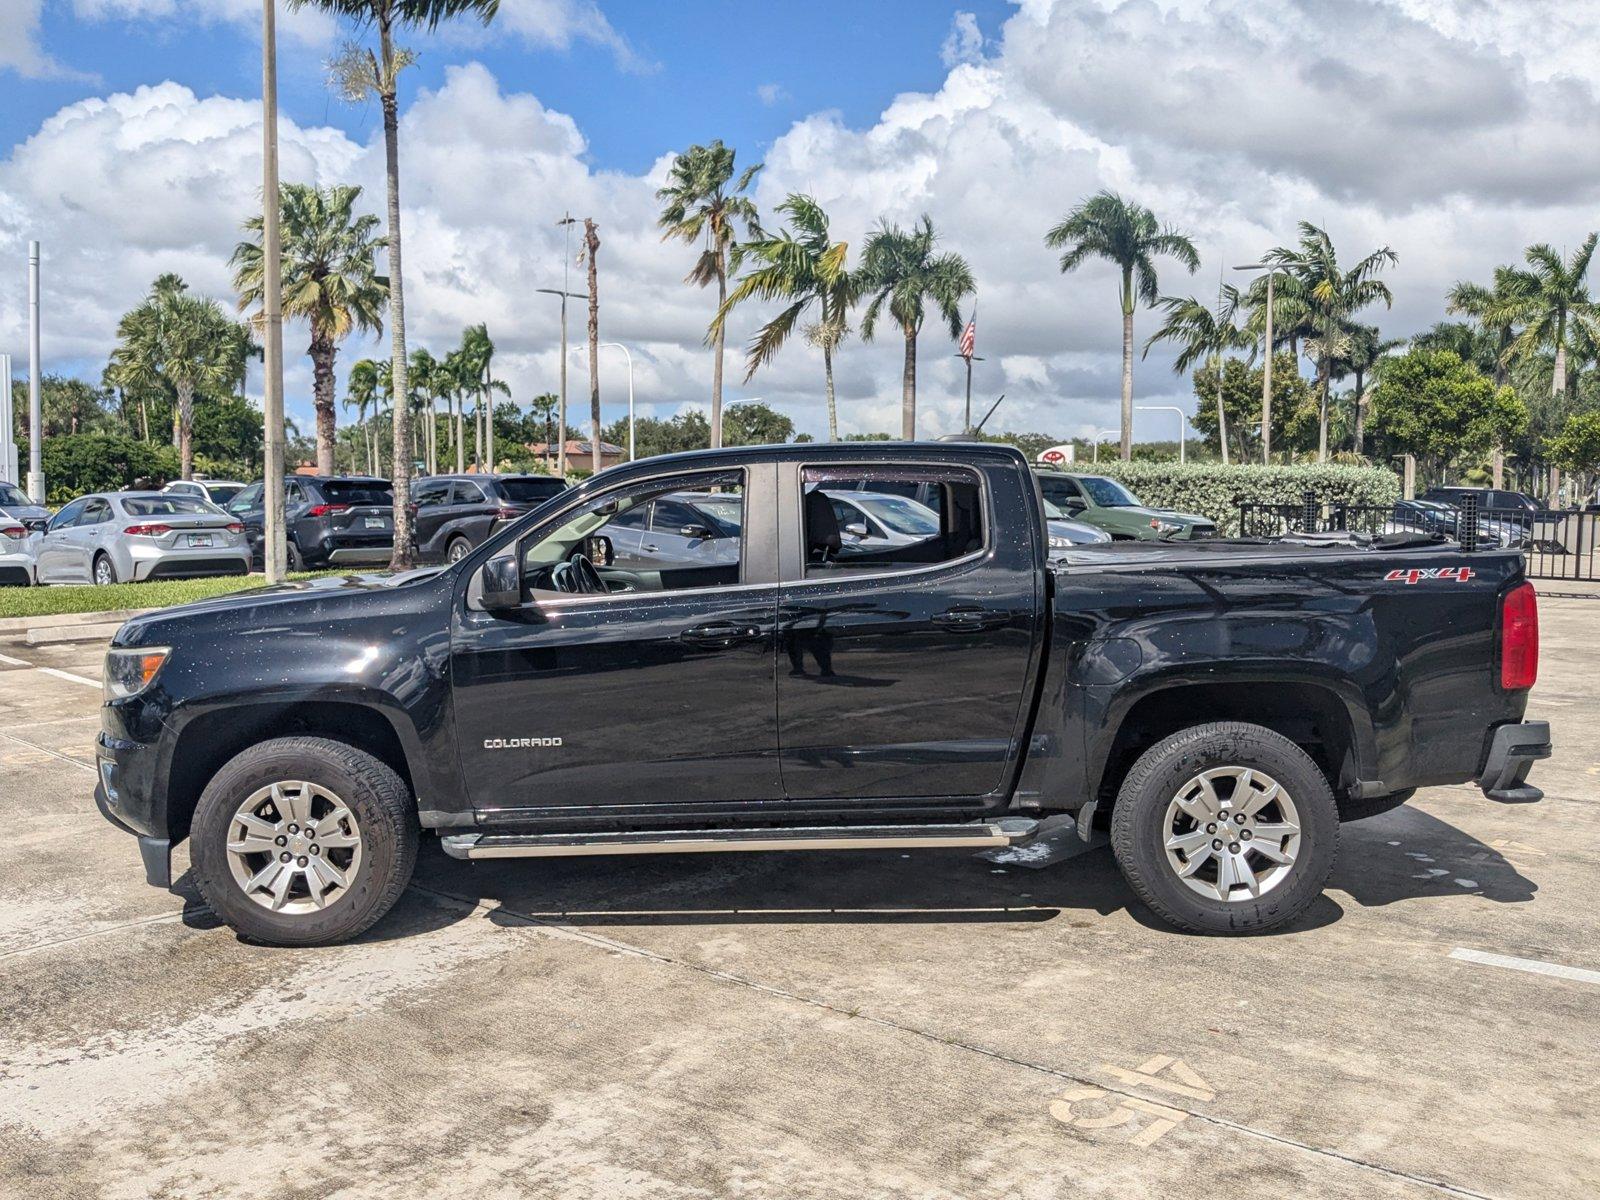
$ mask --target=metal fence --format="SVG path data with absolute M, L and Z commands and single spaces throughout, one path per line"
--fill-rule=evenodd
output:
M 1241 503 L 1239 507 L 1239 536 L 1248 538 L 1347 532 L 1376 536 L 1408 532 L 1440 536 L 1460 542 L 1464 548 L 1517 548 L 1525 554 L 1527 575 L 1531 578 L 1549 580 L 1600 581 L 1600 511 L 1554 510 L 1530 514 L 1498 512 L 1480 513 L 1470 497 L 1459 508 L 1431 509 L 1404 505 L 1363 505 L 1322 501 L 1309 491 L 1300 504 Z

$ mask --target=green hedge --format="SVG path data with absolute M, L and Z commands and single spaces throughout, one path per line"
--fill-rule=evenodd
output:
M 1073 470 L 1115 478 L 1126 485 L 1147 505 L 1211 517 L 1225 535 L 1237 533 L 1240 502 L 1299 505 L 1308 489 L 1322 502 L 1388 506 L 1400 497 L 1400 484 L 1393 472 L 1380 468 L 1325 464 L 1280 466 L 1158 463 L 1105 461 L 1098 465 L 1078 464 Z

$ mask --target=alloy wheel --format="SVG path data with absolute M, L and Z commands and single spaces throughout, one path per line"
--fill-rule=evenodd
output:
M 297 914 L 320 911 L 341 897 L 351 887 L 362 865 L 363 839 L 356 818 L 342 800 L 324 787 L 305 781 L 282 781 L 253 792 L 238 806 L 228 825 L 226 846 L 231 874 L 246 897 L 270 911 Z
M 108 586 L 116 583 L 114 569 L 109 559 L 102 555 L 96 558 L 94 565 L 94 581 L 97 586 Z
M 1179 788 L 1167 807 L 1163 822 L 1164 847 L 1167 864 L 1187 887 L 1210 900 L 1244 901 L 1257 899 L 1282 883 L 1291 872 L 1301 849 L 1301 819 L 1291 796 L 1275 779 L 1259 770 L 1237 766 L 1224 766 L 1200 772 Z

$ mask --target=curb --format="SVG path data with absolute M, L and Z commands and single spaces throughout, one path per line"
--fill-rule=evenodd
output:
M 37 644 L 31 635 L 37 632 L 79 629 L 88 626 L 110 626 L 114 632 L 115 627 L 130 618 L 157 610 L 153 608 L 122 610 L 107 610 L 23 617 L 0 618 L 0 637 L 23 634 L 31 644 Z M 76 640 L 70 636 L 53 640 Z

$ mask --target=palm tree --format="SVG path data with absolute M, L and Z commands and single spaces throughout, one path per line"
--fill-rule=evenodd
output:
M 442 21 L 470 14 L 486 24 L 497 14 L 500 0 L 288 0 L 292 9 L 311 6 L 374 28 L 378 36 L 378 50 L 353 45 L 331 65 L 331 73 L 344 96 L 355 102 L 376 94 L 383 112 L 387 191 L 387 225 L 386 252 L 389 281 L 389 319 L 391 339 L 391 369 L 397 393 L 407 395 L 405 330 L 399 188 L 397 83 L 400 72 L 416 59 L 411 51 L 394 46 L 394 31 L 405 27 L 433 29 Z M 409 497 L 408 423 L 404 404 L 395 405 L 392 476 L 394 545 L 391 568 L 402 569 L 412 566 L 414 554 Z
M 1529 269 L 1509 268 L 1507 280 L 1514 317 L 1523 327 L 1508 349 L 1508 357 L 1527 358 L 1549 345 L 1555 353 L 1550 396 L 1557 397 L 1567 390 L 1568 324 L 1583 325 L 1593 332 L 1600 324 L 1600 311 L 1591 299 L 1584 282 L 1598 237 L 1592 232 L 1565 262 L 1556 248 L 1543 243 L 1528 247 L 1524 253 Z
M 1319 395 L 1319 462 L 1327 459 L 1329 393 L 1332 361 L 1349 347 L 1349 331 L 1354 314 L 1380 300 L 1391 307 L 1393 298 L 1388 286 L 1373 277 L 1386 266 L 1397 263 L 1397 255 L 1387 246 L 1379 248 L 1348 270 L 1342 269 L 1328 233 L 1304 220 L 1299 223 L 1299 241 L 1296 247 L 1278 247 L 1267 253 L 1265 261 L 1285 266 L 1294 282 L 1290 295 L 1303 305 L 1313 334 L 1306 347 L 1316 358 Z
M 174 419 L 182 479 L 193 478 L 193 406 L 196 393 L 239 387 L 252 346 L 247 333 L 213 300 L 191 294 L 179 277 L 167 274 L 158 279 L 144 301 L 119 321 L 118 344 L 111 357 L 116 378 L 139 388 L 160 382 L 170 387 L 176 398 Z
M 430 474 L 438 474 L 436 403 L 442 388 L 447 385 L 442 364 L 425 348 L 419 347 L 411 351 L 408 362 L 408 383 L 412 393 L 412 407 L 417 413 L 426 412 L 429 417 L 423 433 L 423 456 Z
M 308 353 L 313 365 L 318 471 L 332 474 L 336 430 L 335 407 L 335 359 L 337 343 L 354 331 L 381 332 L 383 306 L 387 298 L 388 280 L 376 270 L 375 254 L 386 242 L 376 234 L 379 219 L 371 214 L 355 215 L 353 208 L 362 190 L 356 186 L 337 186 L 325 189 L 305 184 L 286 184 L 281 187 L 282 307 L 285 318 L 307 320 L 311 335 Z M 239 243 L 231 258 L 240 310 L 262 301 L 264 287 L 263 218 L 254 215 L 243 226 L 253 236 Z
M 786 217 L 791 228 L 735 245 L 729 266 L 736 270 L 749 258 L 757 265 L 742 277 L 715 314 L 710 333 L 717 334 L 732 309 L 749 298 L 790 301 L 787 307 L 758 330 L 747 349 L 745 381 L 775 356 L 806 312 L 815 309 L 816 321 L 804 331 L 808 341 L 822 350 L 824 359 L 829 439 L 839 440 L 833 370 L 833 353 L 848 334 L 848 312 L 859 297 L 859 284 L 847 267 L 848 244 L 830 239 L 828 216 L 812 197 L 792 193 L 776 209 Z
M 370 359 L 362 359 L 352 364 L 347 379 L 346 406 L 357 409 L 357 422 L 361 429 L 363 442 L 366 452 L 368 473 L 374 475 L 378 474 L 377 450 L 368 421 L 369 408 L 376 415 L 379 403 L 379 364 Z
M 926 213 L 910 231 L 885 222 L 868 237 L 864 246 L 860 279 L 861 292 L 874 294 L 862 318 L 863 340 L 872 340 L 879 315 L 886 301 L 890 315 L 898 324 L 906 343 L 902 379 L 902 439 L 910 441 L 915 439 L 917 338 L 925 316 L 926 302 L 932 299 L 953 339 L 960 337 L 963 325 L 959 306 L 962 298 L 975 292 L 974 278 L 966 261 L 956 253 L 934 254 L 938 237 Z
M 1066 250 L 1060 260 L 1060 270 L 1067 274 L 1093 257 L 1107 259 L 1121 270 L 1120 296 L 1122 317 L 1121 459 L 1131 459 L 1132 420 L 1133 320 L 1136 303 L 1154 304 L 1159 292 L 1154 258 L 1159 255 L 1174 257 L 1192 273 L 1199 267 L 1199 256 L 1188 236 L 1170 227 L 1161 227 L 1150 209 L 1105 190 L 1076 205 L 1044 238 L 1049 247 Z
M 472 388 L 475 382 L 471 365 L 467 360 L 463 350 L 459 348 L 447 353 L 442 363 L 441 371 L 449 388 L 451 398 L 453 421 L 453 442 L 455 457 L 455 472 L 462 473 L 465 469 L 464 430 L 464 416 L 465 396 Z
M 718 311 L 727 300 L 728 256 L 736 241 L 735 224 L 743 223 L 746 238 L 755 238 L 761 233 L 757 207 L 744 193 L 763 166 L 759 163 L 747 168 L 730 187 L 735 168 L 735 151 L 716 139 L 708 145 L 694 145 L 674 159 L 667 184 L 655 193 L 664 206 L 657 224 L 663 229 L 662 240 L 677 239 L 689 244 L 703 242 L 702 251 L 685 280 L 702 288 L 716 282 Z M 708 335 L 714 352 L 711 409 L 711 447 L 720 447 L 725 329 L 717 323 Z
M 1213 307 L 1194 297 L 1163 297 L 1156 303 L 1166 314 L 1163 325 L 1146 341 L 1142 357 L 1147 357 L 1151 347 L 1160 341 L 1170 341 L 1180 347 L 1172 365 L 1174 373 L 1182 375 L 1204 359 L 1210 359 L 1217 373 L 1217 405 L 1218 431 L 1222 462 L 1227 466 L 1229 459 L 1223 385 L 1223 360 L 1229 350 L 1254 350 L 1256 337 L 1237 323 L 1236 316 L 1241 304 L 1240 291 L 1231 284 L 1221 287 L 1217 305 Z
M 1352 399 L 1354 409 L 1352 447 L 1357 456 L 1364 454 L 1365 422 L 1369 405 L 1367 379 L 1376 374 L 1380 362 L 1390 351 L 1406 344 L 1404 339 L 1384 339 L 1377 326 L 1358 323 L 1351 326 L 1348 333 L 1346 351 L 1333 363 L 1333 372 L 1339 379 L 1348 374 L 1354 376 L 1354 389 Z
M 481 470 L 493 471 L 495 459 L 493 441 L 493 396 L 497 393 L 510 397 L 510 387 L 492 376 L 492 362 L 495 352 L 495 346 L 487 331 L 485 323 L 464 329 L 460 351 L 459 368 L 476 398 L 475 413 L 475 446 L 481 446 L 483 453 Z M 480 461 L 475 453 L 475 465 Z

